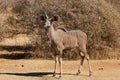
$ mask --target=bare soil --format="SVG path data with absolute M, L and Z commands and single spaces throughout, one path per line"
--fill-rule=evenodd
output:
M 26 60 L 22 59 L 16 60 L 4 59 L 0 59 L 0 80 L 58 80 L 58 74 L 56 77 L 52 77 L 53 69 L 54 65 L 54 61 L 52 60 Z M 76 74 L 79 63 L 79 60 L 75 61 L 63 61 L 63 75 L 62 80 L 120 80 L 120 60 L 93 60 L 91 61 L 93 72 L 93 74 L 90 78 L 88 75 L 88 68 L 87 61 L 85 61 L 82 71 L 83 72 L 79 75 L 74 75 Z

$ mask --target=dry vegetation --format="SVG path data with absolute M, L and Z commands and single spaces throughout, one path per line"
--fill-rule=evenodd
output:
M 55 15 L 59 15 L 61 17 L 60 22 L 56 22 L 55 25 L 57 28 L 57 25 L 62 25 L 69 30 L 74 29 L 80 29 L 88 34 L 88 51 L 91 57 L 91 58 L 96 59 L 115 58 L 119 58 L 120 54 L 118 54 L 120 45 L 120 17 L 119 4 L 120 6 L 119 0 L 52 0 L 54 1 L 49 0 L 45 1 L 46 0 L 0 0 L 0 18 L 1 16 L 0 25 L 0 34 L 1 42 L 5 38 L 10 38 L 15 36 L 19 34 L 23 34 L 32 35 L 32 42 L 31 46 L 36 45 L 33 51 L 35 52 L 30 55 L 34 57 L 47 58 L 52 58 L 52 54 L 49 46 L 48 41 L 45 30 L 42 27 L 42 25 L 40 19 L 39 20 L 40 15 L 44 15 L 44 10 L 51 16 Z M 67 59 L 75 59 L 79 58 L 77 53 L 76 52 L 72 52 L 66 51 L 63 57 Z

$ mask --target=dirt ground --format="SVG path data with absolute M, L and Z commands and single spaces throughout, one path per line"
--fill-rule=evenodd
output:
M 54 77 L 52 77 L 54 62 L 53 60 L 26 60 L 22 59 L 18 60 L 2 59 L 0 59 L 0 80 L 58 80 L 58 76 Z M 63 75 L 62 80 L 120 80 L 120 60 L 93 60 L 91 61 L 93 72 L 93 74 L 90 78 L 88 75 L 88 67 L 87 62 L 86 60 L 82 69 L 82 73 L 79 75 L 74 75 L 76 74 L 79 63 L 79 60 L 76 61 L 63 61 Z

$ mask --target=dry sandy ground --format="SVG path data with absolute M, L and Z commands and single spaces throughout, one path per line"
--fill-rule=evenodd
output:
M 20 60 L 12 60 L 4 59 L 0 59 L 0 80 L 58 80 L 58 76 L 54 77 L 52 77 L 52 73 L 54 64 L 54 61 L 52 60 L 22 60 L 24 59 Z M 93 70 L 93 74 L 90 78 L 88 75 L 88 72 L 87 61 L 85 61 L 82 71 L 83 72 L 79 75 L 74 75 L 76 74 L 79 63 L 79 59 L 78 61 L 63 61 L 63 76 L 61 80 L 120 80 L 120 60 L 92 60 L 91 62 Z

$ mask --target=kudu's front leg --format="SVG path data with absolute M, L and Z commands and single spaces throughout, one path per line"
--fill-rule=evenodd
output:
M 53 76 L 54 78 L 56 75 L 56 68 L 58 60 L 58 56 L 55 56 L 55 63 Z
M 60 55 L 58 58 L 59 63 L 60 73 L 59 78 L 63 77 L 62 76 L 62 57 Z

